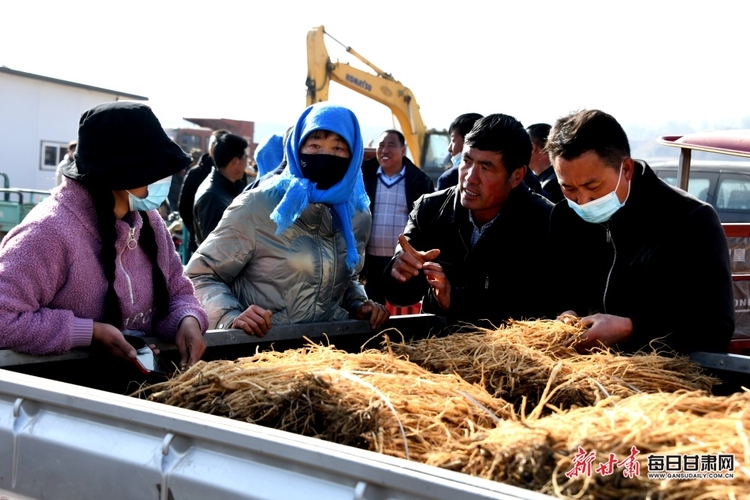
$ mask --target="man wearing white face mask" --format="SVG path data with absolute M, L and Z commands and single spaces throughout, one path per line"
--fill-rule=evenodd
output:
M 475 122 L 483 117 L 477 113 L 467 113 L 459 116 L 453 121 L 449 127 L 450 141 L 448 151 L 451 156 L 452 167 L 445 171 L 437 180 L 437 190 L 445 189 L 458 184 L 458 169 L 461 162 L 464 140 L 465 136 L 470 132 Z
M 711 206 L 661 181 L 644 161 L 631 159 L 627 135 L 614 117 L 597 110 L 584 110 L 559 119 L 551 131 L 546 148 L 551 157 L 565 199 L 554 208 L 550 220 L 550 236 L 553 247 L 553 268 L 558 270 L 558 310 L 579 317 L 588 330 L 578 348 L 582 352 L 604 345 L 628 352 L 664 346 L 681 353 L 697 351 L 725 352 L 734 330 L 733 292 L 726 239 L 717 215 Z

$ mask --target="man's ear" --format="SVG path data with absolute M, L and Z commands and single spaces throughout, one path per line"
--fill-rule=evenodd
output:
M 627 181 L 631 181 L 633 177 L 635 170 L 635 163 L 632 158 L 628 158 L 623 161 L 622 166 L 623 172 L 623 176 Z
M 510 178 L 510 185 L 511 189 L 517 187 L 523 180 L 525 176 L 528 167 L 524 165 L 524 166 L 520 167 L 513 171 Z

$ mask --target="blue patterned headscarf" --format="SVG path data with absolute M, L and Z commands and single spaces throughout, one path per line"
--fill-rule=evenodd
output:
M 295 222 L 310 203 L 323 203 L 333 206 L 334 223 L 342 232 L 347 245 L 347 254 L 346 263 L 349 269 L 354 269 L 360 261 L 352 225 L 352 219 L 357 211 L 366 211 L 369 207 L 369 199 L 365 191 L 361 170 L 364 150 L 359 123 L 353 112 L 344 107 L 326 102 L 310 105 L 302 114 L 297 122 L 285 147 L 288 165 L 282 174 L 275 176 L 262 185 L 266 189 L 275 189 L 284 195 L 270 216 L 277 225 L 276 234 L 280 234 Z M 347 142 L 352 155 L 348 170 L 343 179 L 329 189 L 322 190 L 316 189 L 316 184 L 303 177 L 299 163 L 299 153 L 305 138 L 311 133 L 320 129 L 335 132 Z

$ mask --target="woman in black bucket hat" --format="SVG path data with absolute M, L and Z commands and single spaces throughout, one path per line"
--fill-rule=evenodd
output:
M 203 335 L 207 328 L 207 316 L 194 296 L 192 284 L 182 273 L 182 266 L 164 221 L 155 209 L 167 195 L 155 183 L 185 168 L 192 160 L 166 134 L 150 108 L 139 102 L 120 101 L 97 105 L 80 115 L 76 159 L 63 173 L 65 180 L 17 226 L 0 243 L 0 347 L 35 354 L 62 353 L 76 347 L 98 344 L 120 358 L 133 359 L 135 351 L 123 336 L 123 332 L 145 336 L 158 335 L 177 344 L 183 366 L 187 366 L 199 360 L 205 350 Z

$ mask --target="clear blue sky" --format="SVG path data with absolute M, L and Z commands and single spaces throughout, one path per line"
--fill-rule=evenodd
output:
M 236 118 L 262 123 L 292 123 L 304 107 L 306 66 L 305 37 L 309 28 L 322 24 L 341 42 L 349 45 L 410 88 L 416 96 L 427 127 L 445 128 L 456 115 L 467 112 L 512 114 L 524 123 L 549 122 L 575 109 L 597 107 L 612 114 L 628 128 L 641 127 L 664 134 L 685 132 L 689 129 L 750 127 L 746 75 L 749 0 L 698 2 L 674 1 L 492 1 L 486 0 L 436 1 L 382 0 L 378 2 L 336 1 L 143 1 L 117 2 L 70 0 L 63 2 L 26 0 L 5 7 L 0 38 L 0 66 L 147 96 L 165 127 L 187 116 Z M 387 108 L 332 83 L 330 99 L 353 108 L 363 126 L 392 127 L 391 115 Z M 328 48 L 332 58 L 352 63 L 353 59 L 329 39 Z

